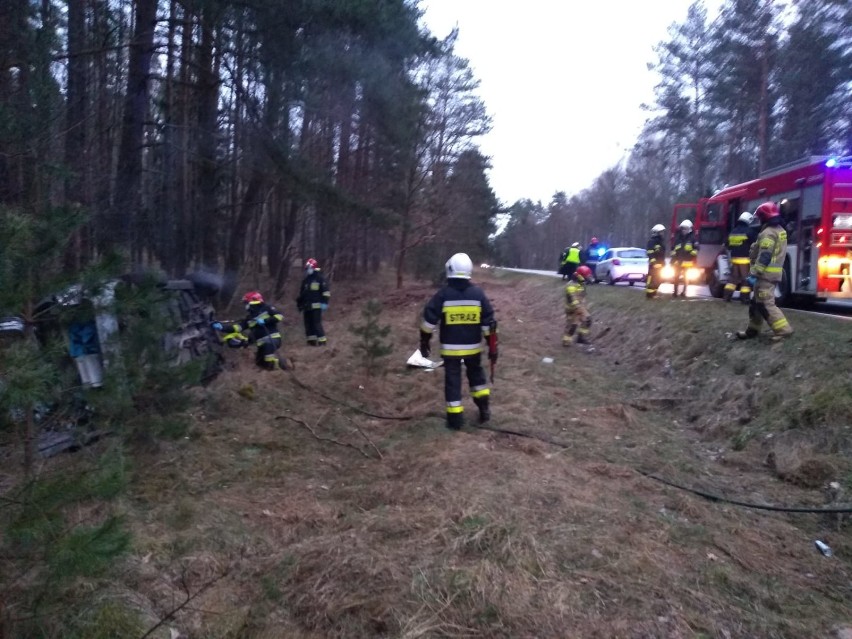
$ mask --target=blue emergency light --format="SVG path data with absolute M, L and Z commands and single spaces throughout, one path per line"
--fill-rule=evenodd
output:
M 607 249 L 606 247 L 601 247 L 597 249 L 597 256 L 600 257 L 601 257 L 606 253 Z
M 831 157 L 825 162 L 825 166 L 829 168 L 834 168 L 837 164 L 837 158 L 835 157 Z

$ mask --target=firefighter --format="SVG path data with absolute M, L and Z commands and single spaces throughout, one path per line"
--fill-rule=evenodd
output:
M 240 322 L 213 322 L 212 327 L 219 331 L 226 332 L 223 339 L 228 346 L 236 348 L 254 343 L 257 347 L 256 356 L 256 363 L 259 367 L 269 370 L 274 370 L 282 368 L 282 364 L 276 353 L 281 344 L 281 335 L 278 329 L 278 323 L 283 321 L 283 315 L 273 306 L 266 303 L 261 293 L 254 291 L 249 291 L 242 298 L 247 314 L 246 319 Z M 290 367 L 288 360 L 284 359 L 283 369 Z
M 296 300 L 297 308 L 303 315 L 307 343 L 311 346 L 324 346 L 328 343 L 322 323 L 322 313 L 327 310 L 330 297 L 330 292 L 316 260 L 310 257 L 306 262 L 304 268 L 305 276 L 302 282 L 299 295 Z
M 565 333 L 562 339 L 563 346 L 571 346 L 575 340 L 579 344 L 589 344 L 588 336 L 591 323 L 591 318 L 586 305 L 586 289 L 585 284 L 591 280 L 592 274 L 591 269 L 585 265 L 581 265 L 576 271 L 565 287 L 565 301 L 566 323 Z
M 570 279 L 573 275 L 576 269 L 580 265 L 581 257 L 581 246 L 579 242 L 575 242 L 562 254 L 564 255 L 560 272 L 562 275 L 563 280 Z
M 683 279 L 683 288 L 680 295 L 685 298 L 687 287 L 687 272 L 694 267 L 698 251 L 698 245 L 695 239 L 693 228 L 693 223 L 689 220 L 685 220 L 680 223 L 673 243 L 671 260 L 674 270 L 674 292 L 673 297 L 677 297 L 679 284 Z
M 594 276 L 594 270 L 600 259 L 600 251 L 601 245 L 597 239 L 599 238 L 592 236 L 590 242 L 585 251 L 584 259 L 582 261 L 587 267 L 588 265 Z M 589 283 L 593 282 L 595 278 L 590 278 Z
M 727 247 L 730 255 L 731 271 L 730 278 L 725 286 L 723 298 L 727 302 L 731 302 L 734 293 L 739 287 L 740 295 L 740 301 L 744 304 L 749 304 L 752 290 L 747 280 L 750 272 L 750 262 L 749 255 L 751 246 L 755 240 L 755 230 L 750 226 L 753 218 L 749 212 L 744 212 L 739 217 L 737 223 L 728 236 Z
M 739 339 L 748 339 L 757 337 L 764 320 L 768 323 L 774 334 L 771 341 L 779 341 L 793 334 L 793 330 L 786 318 L 775 304 L 775 286 L 782 281 L 784 260 L 786 255 L 787 237 L 778 206 L 775 202 L 768 201 L 758 207 L 755 214 L 762 226 L 755 242 L 750 247 L 750 271 L 747 281 L 753 292 L 751 303 L 749 309 L 749 323 L 746 331 L 738 331 L 736 335 Z
M 447 284 L 437 292 L 425 306 L 420 332 L 420 352 L 425 357 L 429 357 L 431 335 L 439 323 L 440 352 L 444 362 L 445 378 L 446 427 L 457 431 L 464 425 L 463 417 L 461 367 L 464 362 L 472 399 L 479 409 L 479 423 L 486 423 L 491 417 L 489 402 L 490 392 L 481 360 L 482 340 L 490 335 L 494 314 L 491 303 L 481 288 L 470 282 L 473 266 L 470 257 L 464 253 L 456 253 L 445 264 Z
M 652 227 L 646 250 L 649 261 L 649 268 L 646 283 L 646 298 L 651 299 L 659 297 L 658 291 L 662 281 L 662 270 L 665 264 L 665 243 L 664 238 L 665 226 L 660 223 Z

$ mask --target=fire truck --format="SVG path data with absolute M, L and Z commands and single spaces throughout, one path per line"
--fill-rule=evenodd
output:
M 727 237 L 742 212 L 752 212 L 763 202 L 770 200 L 778 203 L 788 238 L 787 256 L 784 263 L 782 280 L 775 293 L 780 304 L 796 301 L 852 300 L 852 156 L 843 158 L 829 157 L 812 157 L 768 170 L 755 180 L 724 188 L 709 198 L 701 199 L 696 203 L 675 205 L 672 217 L 672 235 L 684 219 L 693 220 L 699 244 L 697 264 L 712 294 L 721 298 L 730 270 L 726 250 Z

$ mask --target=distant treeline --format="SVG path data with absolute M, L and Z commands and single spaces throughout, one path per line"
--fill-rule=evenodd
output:
M 633 151 L 622 163 L 603 172 L 587 190 L 573 196 L 557 192 L 548 204 L 523 200 L 512 205 L 507 228 L 495 241 L 498 261 L 521 267 L 554 267 L 562 248 L 576 240 L 586 245 L 593 234 L 611 245 L 642 245 L 652 225 L 658 223 L 669 224 L 673 203 L 694 201 L 724 186 L 754 178 L 765 169 L 810 155 L 852 154 L 852 4 L 845 0 L 797 0 L 791 3 L 765 0 L 726 0 L 718 17 L 710 22 L 702 2 L 693 3 L 684 22 L 671 25 L 668 39 L 655 47 L 656 59 L 650 66 L 660 74 L 655 104 L 646 106 L 649 116 Z

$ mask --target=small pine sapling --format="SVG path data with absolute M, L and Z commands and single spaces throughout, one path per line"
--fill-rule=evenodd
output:
M 363 324 L 350 326 L 349 330 L 359 338 L 354 347 L 356 355 L 360 357 L 366 371 L 371 375 L 379 375 L 385 372 L 386 365 L 385 358 L 393 352 L 392 343 L 386 340 L 392 328 L 388 325 L 383 326 L 378 323 L 382 312 L 382 305 L 378 300 L 370 299 L 362 310 Z

